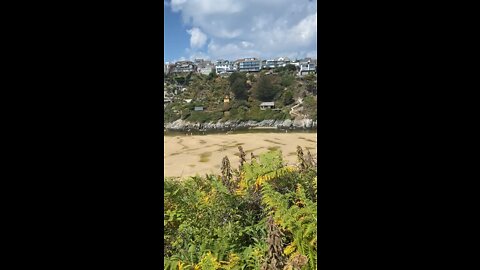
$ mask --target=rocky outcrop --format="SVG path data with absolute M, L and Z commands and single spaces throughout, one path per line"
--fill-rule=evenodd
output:
M 289 119 L 285 120 L 264 120 L 259 122 L 250 120 L 250 121 L 229 120 L 224 122 L 220 121 L 216 122 L 200 123 L 194 123 L 186 121 L 180 119 L 170 123 L 165 123 L 164 128 L 168 130 L 180 131 L 187 130 L 202 130 L 206 131 L 211 130 L 234 130 L 238 129 L 259 128 L 266 128 L 289 129 L 313 129 L 317 127 L 317 121 L 310 119 L 297 119 L 293 121 Z

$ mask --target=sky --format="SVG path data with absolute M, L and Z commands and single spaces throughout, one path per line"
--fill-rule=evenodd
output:
M 267 58 L 288 57 L 292 59 L 308 57 L 317 58 L 317 4 L 315 0 L 187 0 L 164 0 L 164 54 L 166 62 L 199 58 L 214 60 L 221 59 L 234 60 L 249 57 Z

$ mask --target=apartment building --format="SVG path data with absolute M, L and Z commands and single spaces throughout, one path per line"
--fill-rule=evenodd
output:
M 246 59 L 241 59 L 236 61 L 236 62 L 238 65 L 238 71 L 243 72 L 257 72 L 261 70 L 261 60 L 254 58 L 244 58 Z
M 217 60 L 215 64 L 215 67 L 216 73 L 220 75 L 221 74 L 229 73 L 233 72 L 237 70 L 235 66 L 234 62 L 233 62 L 226 60 Z

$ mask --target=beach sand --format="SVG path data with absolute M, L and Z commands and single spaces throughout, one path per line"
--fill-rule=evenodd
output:
M 245 134 L 218 134 L 186 136 L 164 136 L 164 173 L 166 177 L 184 177 L 197 175 L 204 176 L 207 174 L 220 174 L 221 163 L 224 156 L 228 156 L 232 166 L 238 169 L 239 161 L 238 146 L 242 146 L 246 154 L 246 160 L 250 162 L 251 152 L 256 156 L 267 151 L 279 149 L 283 154 L 284 161 L 293 164 L 297 163 L 296 149 L 298 145 L 302 147 L 305 153 L 308 148 L 313 157 L 317 157 L 317 133 L 247 133 Z

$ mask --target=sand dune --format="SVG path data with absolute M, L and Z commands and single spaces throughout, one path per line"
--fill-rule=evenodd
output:
M 187 176 L 211 174 L 219 174 L 222 158 L 227 155 L 233 167 L 239 167 L 238 145 L 242 146 L 247 155 L 247 160 L 250 160 L 250 153 L 253 152 L 256 156 L 269 150 L 281 149 L 285 160 L 290 164 L 296 163 L 296 148 L 299 144 L 304 150 L 308 149 L 315 158 L 317 154 L 317 133 L 247 133 L 245 134 L 221 134 L 186 136 L 175 136 L 177 137 L 164 136 L 164 160 L 165 176 L 170 177 L 183 177 Z

